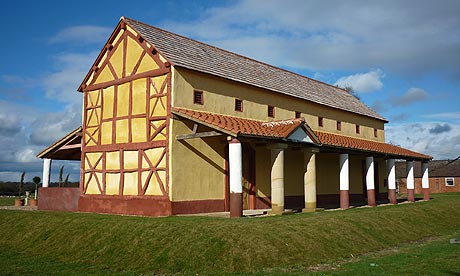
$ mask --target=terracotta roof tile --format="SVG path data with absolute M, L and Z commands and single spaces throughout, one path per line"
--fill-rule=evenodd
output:
M 231 135 L 238 135 L 255 136 L 271 138 L 286 138 L 295 130 L 300 126 L 304 124 L 304 120 L 300 119 L 287 120 L 279 121 L 265 122 L 235 117 L 205 112 L 186 109 L 173 107 L 172 112 L 177 115 L 200 122 L 211 127 Z
M 257 87 L 298 98 L 319 104 L 355 113 L 385 121 L 385 119 L 349 93 L 343 89 L 276 67 L 230 52 L 154 27 L 128 18 L 124 18 L 125 22 L 139 33 L 175 66 L 189 69 L 235 81 Z
M 313 131 L 323 145 L 344 148 L 354 149 L 362 151 L 379 153 L 401 158 L 410 158 L 428 160 L 433 158 L 427 155 L 408 150 L 400 147 L 385 143 L 367 140 L 340 135 L 317 131 Z

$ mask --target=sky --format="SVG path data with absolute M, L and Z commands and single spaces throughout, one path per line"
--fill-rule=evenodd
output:
M 385 127 L 386 142 L 430 155 L 437 159 L 453 159 L 460 156 L 460 1 L 454 0 L 427 1 L 423 0 L 391 1 L 350 1 L 272 0 L 208 1 L 187 0 L 181 1 L 92 1 L 80 0 L 76 1 L 5 1 L 0 12 L 2 31 L 0 58 L 0 181 L 18 181 L 21 171 L 26 171 L 26 181 L 42 174 L 42 160 L 35 158 L 36 154 L 81 124 L 82 94 L 76 90 L 121 17 L 125 16 L 328 83 L 344 87 L 351 86 L 362 101 L 390 121 Z M 53 161 L 51 181 L 56 181 L 60 166 L 65 165 L 64 172 L 73 182 L 79 180 L 79 162 Z

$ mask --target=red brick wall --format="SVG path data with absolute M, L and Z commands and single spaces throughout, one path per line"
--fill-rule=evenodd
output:
M 455 185 L 453 186 L 446 186 L 445 183 L 445 177 L 433 178 L 430 177 L 429 180 L 430 189 L 430 193 L 439 193 L 456 192 L 460 192 L 460 177 L 455 177 L 454 180 Z M 399 179 L 399 193 L 407 193 L 406 184 L 406 178 L 403 178 Z M 415 178 L 415 193 L 420 194 L 422 193 L 422 187 L 421 182 L 422 182 L 421 178 Z
M 38 209 L 41 210 L 70 211 L 72 212 L 78 210 L 79 187 L 71 188 L 48 187 L 46 188 L 39 188 L 38 193 Z

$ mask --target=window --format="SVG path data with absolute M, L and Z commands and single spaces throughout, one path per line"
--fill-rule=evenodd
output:
M 341 131 L 341 122 L 339 121 L 337 121 L 337 130 L 340 131 Z
M 445 178 L 445 185 L 448 186 L 455 186 L 454 179 L 455 178 Z
M 235 111 L 239 111 L 242 112 L 243 110 L 243 101 L 240 99 L 235 99 Z
M 275 108 L 272 106 L 268 106 L 268 117 L 275 117 Z
M 201 91 L 195 90 L 194 92 L 194 96 L 193 100 L 194 104 L 198 104 L 203 105 L 204 103 L 203 95 L 203 91 Z
M 374 129 L 374 137 L 377 137 L 378 135 L 378 131 L 375 127 Z
M 356 125 L 356 133 L 359 134 L 360 134 L 360 125 Z
M 295 112 L 295 118 L 301 118 L 301 112 Z
M 323 117 L 318 117 L 318 125 L 319 127 L 323 127 Z

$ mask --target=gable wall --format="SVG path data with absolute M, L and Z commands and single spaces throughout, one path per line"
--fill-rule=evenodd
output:
M 324 131 L 354 137 L 384 142 L 384 123 L 379 120 L 328 107 L 272 92 L 265 90 L 207 75 L 193 71 L 181 68 L 173 68 L 173 85 L 172 106 L 228 115 L 233 116 L 265 121 L 291 119 L 295 117 L 295 111 L 302 112 L 301 116 L 305 118 L 309 126 L 314 130 Z M 193 93 L 194 89 L 203 91 L 204 105 L 193 104 Z M 234 106 L 235 97 L 243 100 L 243 112 L 235 111 Z M 267 110 L 268 105 L 275 106 L 275 118 L 268 117 Z M 336 129 L 336 121 L 341 121 L 342 127 L 341 132 Z M 323 117 L 323 127 L 318 127 L 318 117 Z M 360 134 L 356 134 L 355 124 L 360 124 Z M 378 133 L 377 138 L 374 137 L 374 128 L 378 129 Z

